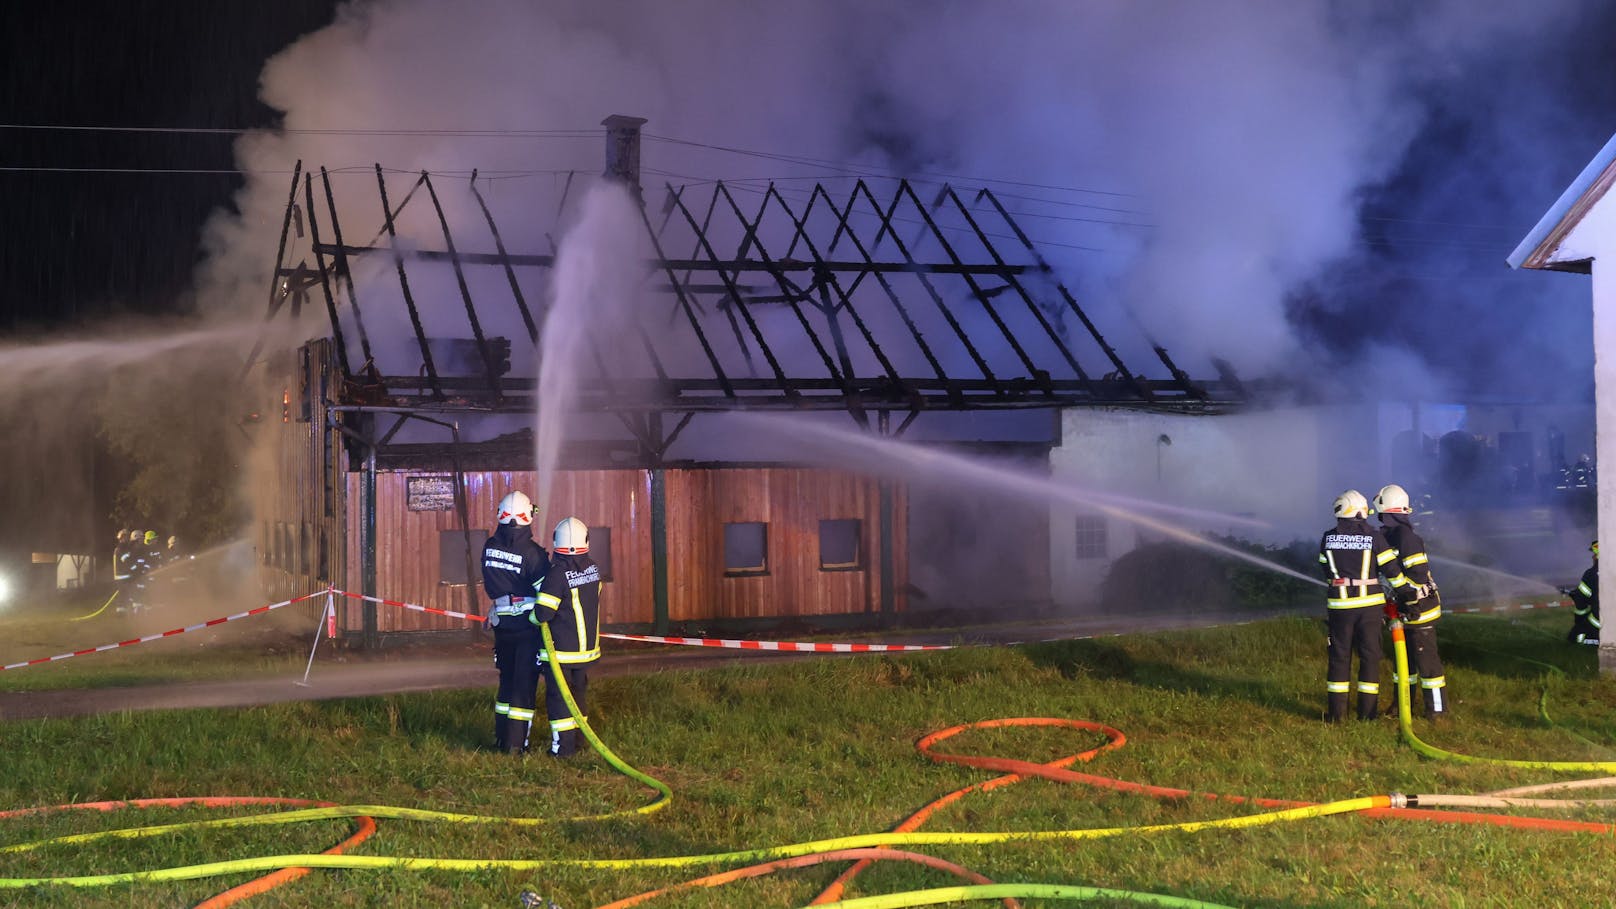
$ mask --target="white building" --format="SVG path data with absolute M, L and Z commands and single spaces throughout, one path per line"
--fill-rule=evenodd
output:
M 1611 138 L 1507 259 L 1512 267 L 1584 273 L 1592 276 L 1593 332 L 1595 380 L 1596 448 L 1599 453 L 1616 452 L 1616 199 L 1609 198 L 1609 191 L 1616 178 L 1616 137 Z M 1599 538 L 1610 539 L 1616 532 L 1616 483 L 1603 483 L 1597 491 Z M 1606 634 L 1600 647 L 1599 662 L 1602 674 L 1616 674 L 1616 640 Z M 1600 586 L 1605 591 L 1616 590 L 1616 574 L 1608 563 L 1601 563 Z

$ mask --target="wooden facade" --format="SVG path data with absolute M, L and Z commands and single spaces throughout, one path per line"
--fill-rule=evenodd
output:
M 343 538 L 348 513 L 343 478 L 347 471 L 347 457 L 339 435 L 326 426 L 320 402 L 333 394 L 334 373 L 326 351 L 330 342 L 320 341 L 270 357 L 249 379 L 258 385 L 258 397 L 266 406 L 244 418 L 244 428 L 258 439 L 249 465 L 251 498 L 255 524 L 253 533 L 262 589 L 275 601 L 322 589 L 344 576 L 348 551 Z
M 669 620 L 683 623 L 876 612 L 880 585 L 879 490 L 877 481 L 837 471 L 784 467 L 665 469 Z M 564 516 L 577 516 L 590 526 L 593 540 L 609 536 L 608 575 L 603 591 L 602 624 L 618 627 L 647 627 L 655 624 L 650 469 L 561 470 L 535 524 L 535 537 L 548 548 L 550 528 Z M 486 612 L 478 571 L 468 587 L 463 567 L 443 563 L 462 529 L 457 508 L 426 509 L 410 500 L 411 483 L 453 482 L 449 475 L 415 471 L 379 471 L 376 480 L 377 591 L 383 597 L 451 611 Z M 497 502 L 510 490 L 533 491 L 537 479 L 531 471 L 483 471 L 464 474 L 464 494 L 474 545 L 490 530 Z M 725 523 L 763 523 L 767 545 L 766 570 L 759 572 L 728 572 L 725 565 Z M 822 567 L 820 521 L 857 521 L 857 564 Z M 382 606 L 376 618 L 379 633 L 464 629 L 465 620 Z M 360 550 L 362 514 L 349 510 L 344 542 L 349 553 Z M 361 631 L 361 609 L 352 602 L 340 615 L 344 632 Z M 361 502 L 363 475 L 354 471 L 347 474 L 346 501 Z M 900 521 L 894 537 L 895 578 L 904 577 L 903 535 Z M 349 558 L 343 586 L 356 591 L 362 588 L 358 559 Z
M 777 464 L 561 470 L 535 524 L 535 537 L 548 548 L 550 531 L 560 518 L 577 515 L 605 545 L 604 625 L 644 630 L 662 625 L 875 614 L 882 610 L 882 481 L 844 471 Z M 251 467 L 256 545 L 263 593 L 273 601 L 333 587 L 365 593 L 366 468 L 362 436 L 325 405 L 339 395 L 327 340 L 265 358 L 251 376 L 266 407 L 247 417 L 242 426 L 259 440 Z M 375 468 L 373 595 L 437 609 L 483 615 L 488 607 L 480 585 L 480 550 L 499 500 L 510 490 L 535 491 L 535 472 L 479 469 L 454 473 L 436 464 Z M 467 631 L 466 620 L 344 599 L 338 601 L 338 629 L 345 636 Z M 893 612 L 905 609 L 908 580 L 907 492 L 896 483 L 889 485 Z M 726 561 L 726 525 L 759 525 L 766 547 L 761 568 L 733 571 Z M 664 615 L 657 610 L 653 531 L 653 477 L 661 473 L 668 585 Z M 837 524 L 843 549 L 833 558 L 821 554 L 823 522 Z

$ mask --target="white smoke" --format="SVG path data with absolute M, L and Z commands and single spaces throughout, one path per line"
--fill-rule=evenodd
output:
M 1416 7 L 1251 0 L 1233 5 L 1168 0 L 891 4 L 827 2 L 536 3 L 498 0 L 469 7 L 446 0 L 380 0 L 343 6 L 335 22 L 270 59 L 263 73 L 263 99 L 284 113 L 285 129 L 249 135 L 239 145 L 241 167 L 256 175 L 208 233 L 204 289 L 220 305 L 252 304 L 264 295 L 294 160 L 350 170 L 333 177 L 340 211 L 376 209 L 373 162 L 406 171 L 600 171 L 599 120 L 614 112 L 647 117 L 647 183 L 670 179 L 829 173 L 832 169 L 661 141 L 658 137 L 852 165 L 1016 181 L 1029 228 L 1121 335 L 1134 331 L 1121 309 L 1181 359 L 1214 352 L 1248 371 L 1264 371 L 1294 359 L 1298 348 L 1285 319 L 1285 294 L 1352 246 L 1358 195 L 1396 166 L 1426 112 L 1415 92 L 1532 28 L 1538 38 L 1572 25 L 1582 3 L 1561 0 L 1508 9 L 1449 1 Z M 496 201 L 551 175 L 513 178 L 488 194 Z M 550 213 L 513 207 L 498 217 L 551 221 Z M 452 135 L 467 130 L 550 131 L 547 135 Z M 368 242 L 374 218 L 345 239 Z

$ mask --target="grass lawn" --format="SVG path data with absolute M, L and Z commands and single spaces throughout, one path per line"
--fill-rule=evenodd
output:
M 490 689 L 236 709 L 130 713 L 0 724 L 0 810 L 98 800 L 201 796 L 267 796 L 543 820 L 539 825 L 389 818 L 377 811 L 378 833 L 350 851 L 354 856 L 553 860 L 541 869 L 324 869 L 248 900 L 251 907 L 516 906 L 519 892 L 533 889 L 568 909 L 600 905 L 748 862 L 647 866 L 636 860 L 742 850 L 888 831 L 932 800 L 999 774 L 926 759 L 914 745 L 924 734 L 956 725 L 1016 716 L 1085 720 L 1121 729 L 1128 742 L 1073 769 L 1098 776 L 1205 792 L 1320 802 L 1391 793 L 1480 793 L 1578 775 L 1424 759 L 1400 741 L 1394 720 L 1322 724 L 1324 629 L 1311 616 L 1184 632 L 891 656 L 872 655 L 600 679 L 590 687 L 590 724 L 622 759 L 673 788 L 672 805 L 649 815 L 632 813 L 658 797 L 592 753 L 569 762 L 500 756 L 479 748 L 490 735 Z M 1232 829 L 900 847 L 952 861 L 997 882 L 1101 886 L 1244 907 L 1608 906 L 1612 836 L 1347 815 Z M 1593 650 L 1563 644 L 1567 610 L 1445 617 L 1439 630 L 1455 712 L 1448 726 L 1416 730 L 1434 745 L 1459 753 L 1534 760 L 1616 761 L 1616 684 L 1596 677 Z M 166 835 L 59 843 L 22 851 L 0 847 L 0 878 L 35 878 L 145 870 L 326 850 L 356 829 L 352 819 L 323 819 L 298 823 L 217 828 L 186 826 Z M 955 834 L 1124 828 L 1225 818 L 1265 809 L 1198 798 L 1168 799 L 1032 778 L 967 795 L 935 813 L 920 831 Z M 192 905 L 256 875 L 239 873 L 199 880 L 0 890 L 0 905 L 158 907 Z M 0 845 L 120 828 L 244 817 L 267 808 L 163 808 L 44 814 L 0 820 Z M 811 901 L 848 863 L 836 862 L 652 898 L 653 907 L 796 907 Z M 1049 762 L 1102 745 L 1100 733 L 1056 726 L 966 730 L 935 747 L 945 753 Z M 948 873 L 909 863 L 879 862 L 850 883 L 847 898 L 963 884 Z M 1607 808 L 1509 812 L 1606 822 Z M 622 860 L 606 868 L 567 864 L 568 860 Z M 1073 905 L 1034 897 L 1022 906 Z M 606 821 L 576 818 L 623 811 Z

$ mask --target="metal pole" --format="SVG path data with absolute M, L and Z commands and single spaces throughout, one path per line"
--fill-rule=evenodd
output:
M 652 566 L 653 571 L 654 623 L 654 634 L 667 635 L 670 625 L 667 538 L 665 470 L 658 466 L 648 469 L 650 492 Z
M 320 616 L 304 675 L 301 681 L 294 683 L 300 687 L 308 687 L 308 680 L 312 669 L 312 665 L 321 635 L 325 630 L 328 618 L 332 613 L 335 607 L 334 600 L 334 594 L 328 590 L 325 605 Z
M 361 592 L 368 597 L 377 597 L 377 568 L 376 525 L 377 463 L 375 444 L 370 444 L 367 451 L 362 474 L 361 556 Z M 362 639 L 366 648 L 375 648 L 378 644 L 377 611 L 374 601 L 364 600 L 362 607 Z M 367 440 L 374 434 L 374 420 L 367 420 L 363 430 Z
M 894 555 L 892 539 L 894 523 L 894 498 L 891 480 L 884 477 L 878 480 L 879 497 L 880 579 L 880 610 L 883 624 L 890 622 L 896 614 L 894 567 Z M 877 413 L 878 434 L 885 439 L 890 434 L 890 412 L 883 410 Z

